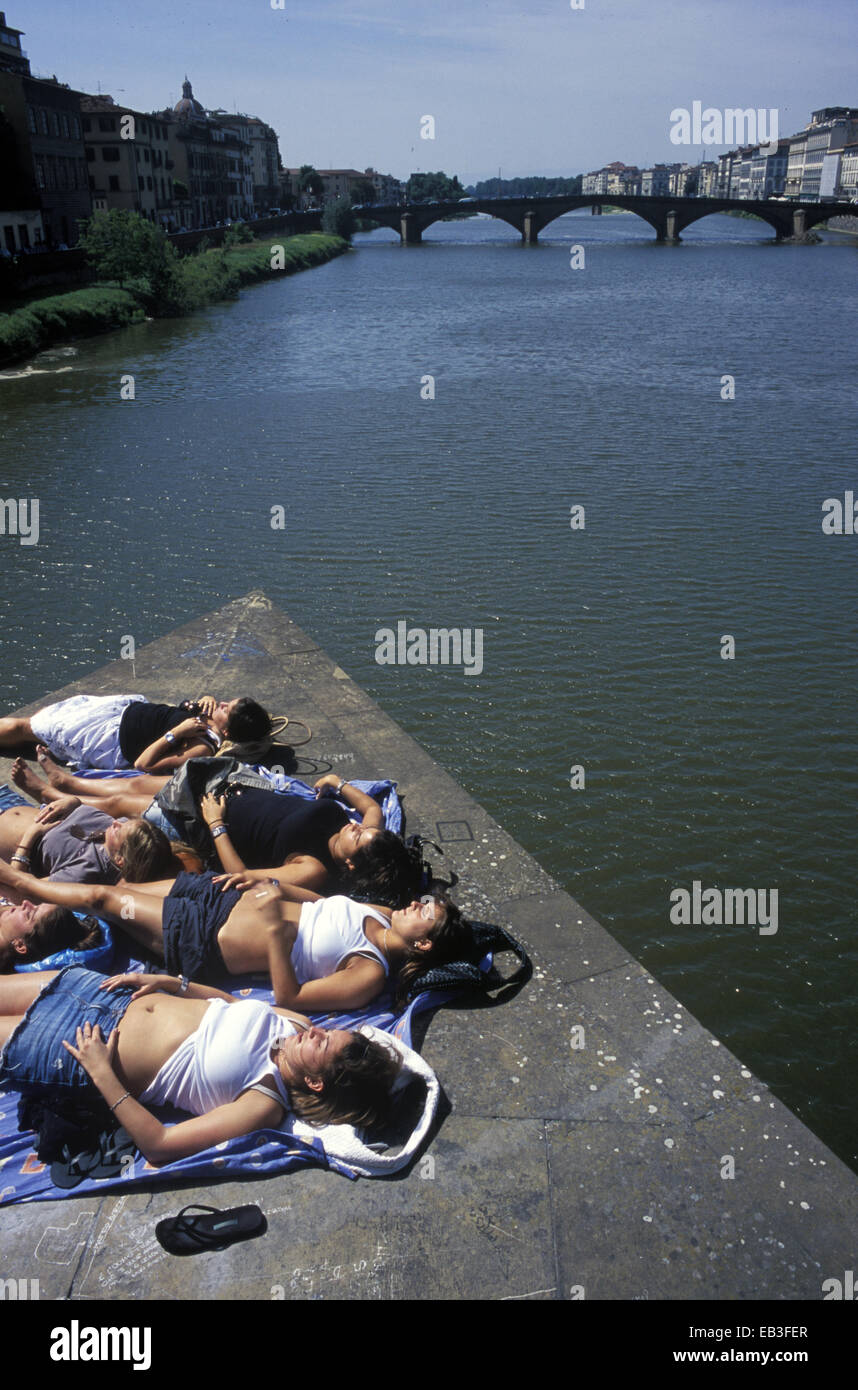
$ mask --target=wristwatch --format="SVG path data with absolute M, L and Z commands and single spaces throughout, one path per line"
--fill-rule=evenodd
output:
M 179 986 L 178 995 L 186 995 L 190 982 L 188 977 L 184 975 L 179 975 Z
M 164 741 L 169 744 L 174 744 L 176 741 L 176 736 L 173 732 L 169 731 L 164 734 Z

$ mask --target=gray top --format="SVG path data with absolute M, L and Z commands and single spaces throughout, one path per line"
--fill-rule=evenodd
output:
M 48 876 L 54 879 L 81 883 L 86 882 L 115 883 L 120 877 L 120 871 L 110 860 L 102 840 L 94 843 L 90 837 L 94 835 L 102 837 L 113 821 L 112 817 L 92 807 L 81 806 L 44 834 L 38 846 L 38 860 L 41 876 Z

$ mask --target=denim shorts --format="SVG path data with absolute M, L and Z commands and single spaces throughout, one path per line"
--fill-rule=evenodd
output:
M 135 989 L 129 985 L 109 992 L 99 989 L 107 977 L 79 966 L 68 966 L 60 971 L 43 989 L 7 1042 L 0 1061 L 0 1079 L 11 1082 L 18 1089 L 31 1093 L 51 1088 L 81 1089 L 92 1084 L 80 1063 L 62 1046 L 64 1039 L 75 1045 L 76 1029 L 86 1021 L 99 1026 L 106 1041 L 122 1019 Z
M 175 841 L 182 839 L 178 829 L 172 822 L 155 799 L 144 812 L 142 818 L 165 833 L 168 839 Z
M 199 983 L 220 983 L 229 973 L 218 945 L 219 931 L 242 896 L 236 889 L 224 891 L 214 883 L 212 874 L 183 873 L 178 875 L 164 903 L 162 915 L 163 954 L 168 973 L 182 974 Z

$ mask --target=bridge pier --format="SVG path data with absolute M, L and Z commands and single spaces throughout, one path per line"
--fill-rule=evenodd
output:
M 416 245 L 422 243 L 422 228 L 412 212 L 404 212 L 400 220 L 400 236 L 402 245 Z
M 539 232 L 542 226 L 538 221 L 536 212 L 530 208 L 524 214 L 522 228 L 522 242 L 526 245 L 533 245 L 537 244 Z
M 681 240 L 678 227 L 679 215 L 677 211 L 672 209 L 667 212 L 659 230 L 658 240 L 668 244 L 679 244 Z
M 805 208 L 798 208 L 793 211 L 792 220 L 792 234 L 795 239 L 805 238 L 807 234 L 807 213 Z

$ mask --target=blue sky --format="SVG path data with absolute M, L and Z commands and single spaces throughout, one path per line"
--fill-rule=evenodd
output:
M 707 107 L 777 108 L 781 136 L 802 128 L 815 107 L 858 103 L 856 0 L 816 0 L 584 0 L 584 10 L 573 10 L 568 0 L 286 0 L 282 11 L 265 0 L 2 0 L 9 25 L 26 31 L 23 42 L 35 73 L 53 75 L 84 91 L 102 90 L 138 110 L 159 109 L 178 100 L 186 71 L 202 104 L 259 115 L 277 129 L 284 164 L 363 168 L 369 165 L 403 178 L 415 169 L 444 169 L 468 182 L 484 177 L 587 172 L 615 159 L 642 166 L 701 154 L 670 144 L 670 111 L 700 101 Z M 420 117 L 435 118 L 435 140 L 420 139 Z

